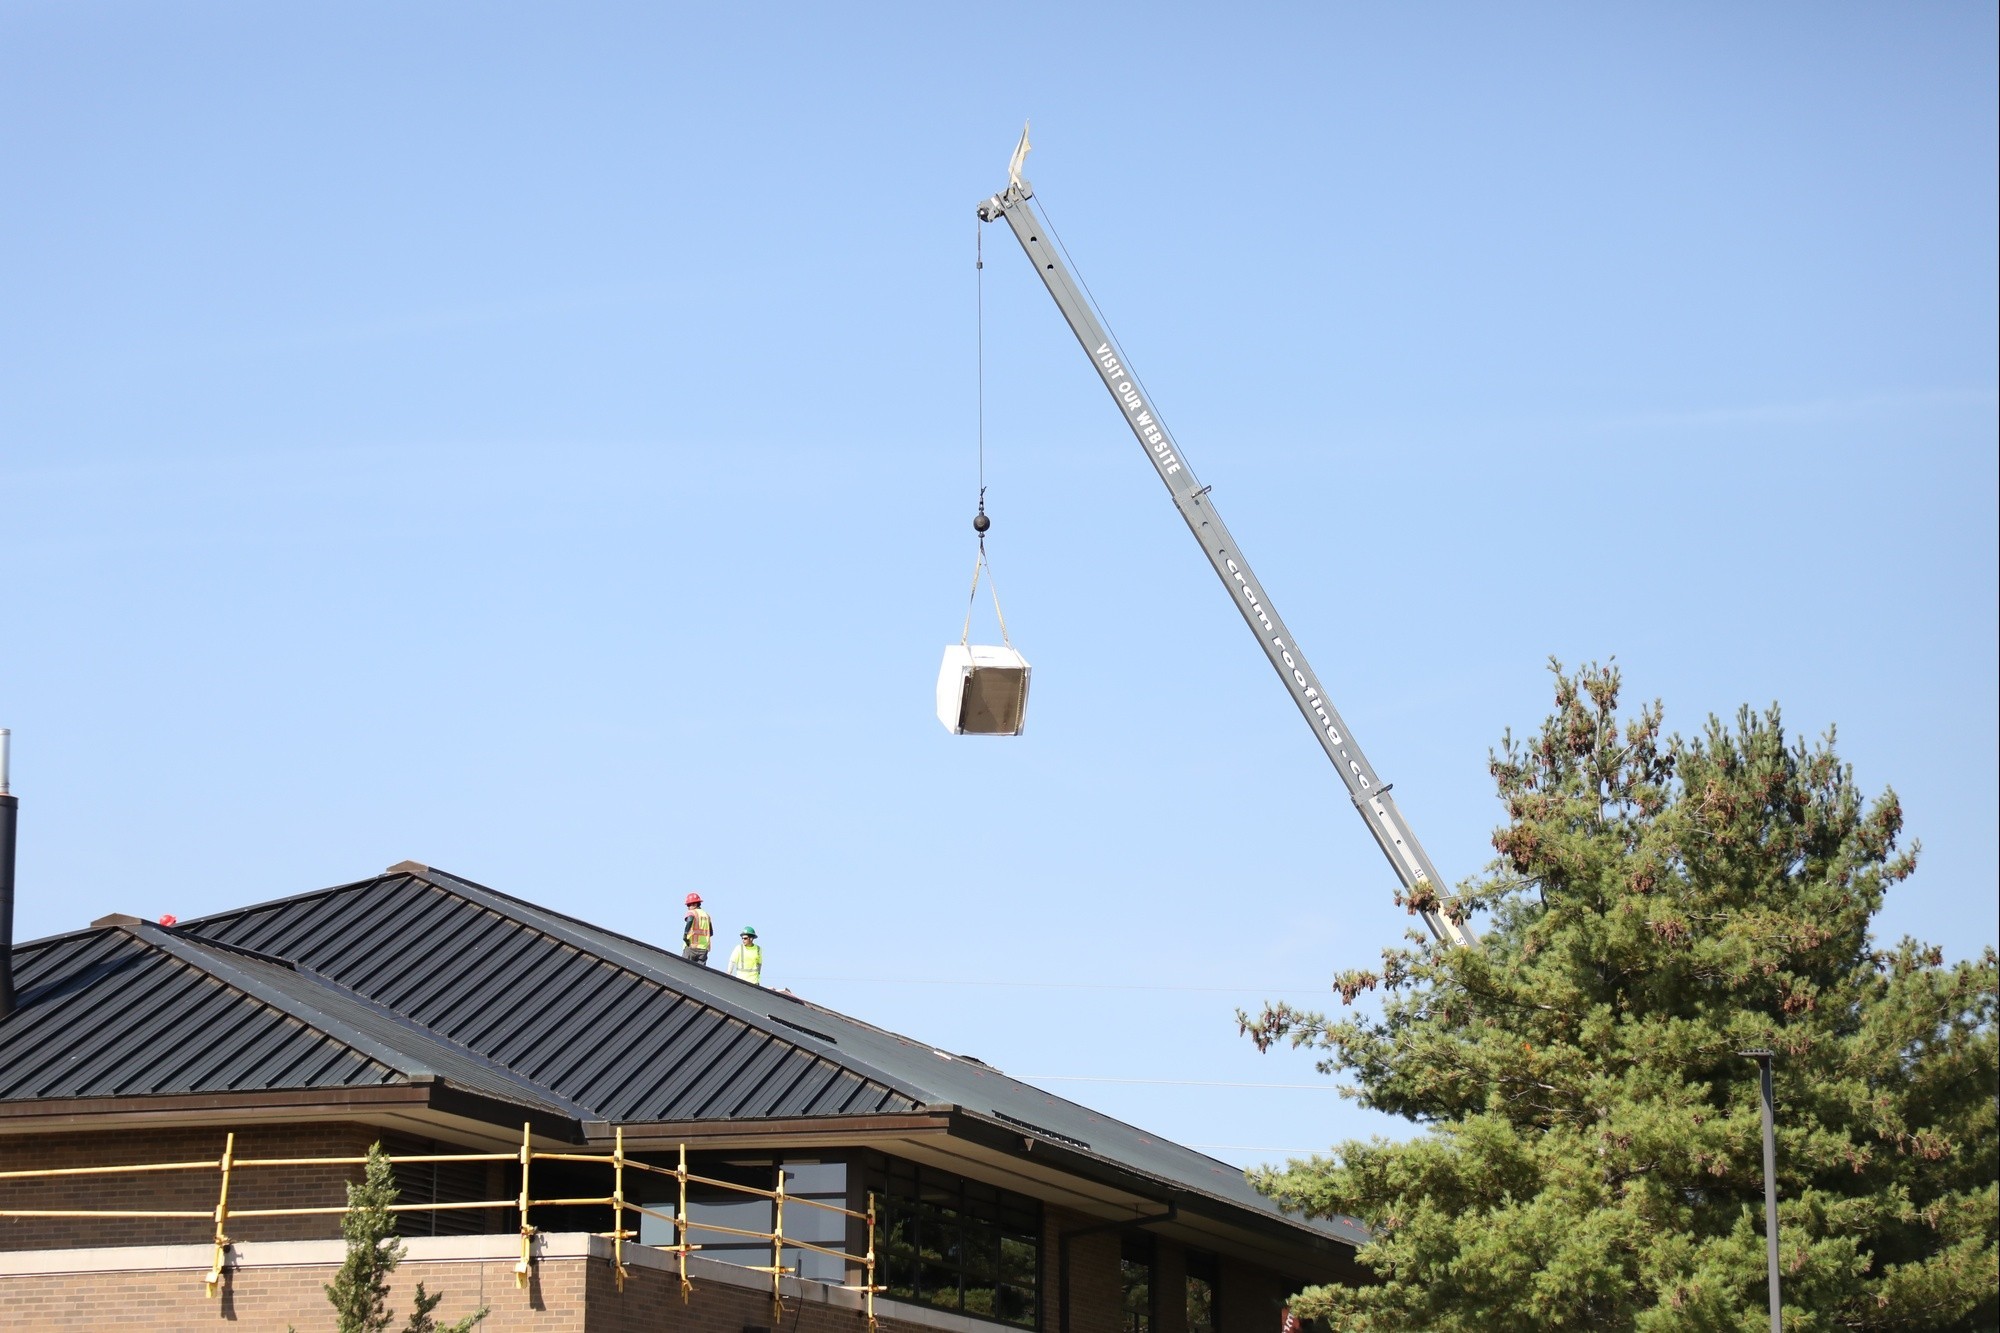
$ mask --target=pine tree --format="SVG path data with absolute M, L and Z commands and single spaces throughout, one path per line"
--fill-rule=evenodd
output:
M 1996 950 L 1948 967 L 1938 950 L 1909 939 L 1878 949 L 1869 928 L 1887 890 L 1913 873 L 1918 848 L 1898 849 L 1903 815 L 1893 791 L 1867 802 L 1833 742 L 1787 744 L 1777 708 L 1710 723 L 1696 738 L 1664 737 L 1658 702 L 1620 724 L 1618 670 L 1592 666 L 1570 675 L 1554 664 L 1556 711 L 1526 743 L 1506 736 L 1490 767 L 1507 814 L 1490 871 L 1441 901 L 1448 914 L 1491 917 L 1479 947 L 1459 950 L 1419 941 L 1384 953 L 1382 970 L 1338 977 L 1344 1002 L 1377 991 L 1381 1014 L 1338 1019 L 1274 1005 L 1243 1024 L 1262 1049 L 1279 1040 L 1324 1051 L 1321 1070 L 1346 1074 L 1351 1097 L 1426 1127 L 1413 1141 L 1346 1142 L 1332 1154 L 1255 1175 L 1257 1185 L 1289 1208 L 1361 1219 L 1375 1237 L 1358 1255 L 1376 1284 L 1310 1289 L 1294 1305 L 1337 1330 L 1756 1329 L 1766 1320 L 1760 1106 L 1749 1048 L 1775 1050 L 1782 1275 L 1787 1329 L 1993 1329 L 2000 1315 L 2000 1137 L 1996 1137 Z
M 386 1333 L 394 1318 L 388 1307 L 389 1277 L 404 1258 L 407 1249 L 395 1230 L 394 1215 L 390 1210 L 398 1196 L 389 1159 L 377 1142 L 369 1150 L 362 1183 L 347 1185 L 347 1209 L 341 1220 L 347 1255 L 333 1282 L 323 1288 L 335 1310 L 338 1333 Z M 420 1281 L 414 1292 L 414 1306 L 403 1333 L 469 1333 L 488 1313 L 486 1307 L 446 1327 L 437 1324 L 431 1315 L 443 1297 L 429 1295 Z

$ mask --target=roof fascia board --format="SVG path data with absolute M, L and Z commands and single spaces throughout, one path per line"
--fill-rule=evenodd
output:
M 585 1141 L 581 1121 L 522 1106 L 437 1080 L 357 1088 L 301 1089 L 75 1098 L 0 1103 L 0 1134 L 87 1131 L 139 1123 L 219 1123 L 232 1116 L 253 1120 L 303 1121 L 428 1115 L 485 1127 L 483 1137 L 517 1142 L 523 1123 L 540 1139 L 572 1146 Z
M 1115 1221 L 1155 1212 L 1168 1201 L 1235 1236 L 1277 1242 L 1298 1257 L 1322 1260 L 1337 1247 L 1352 1248 L 1357 1242 L 1328 1234 L 1313 1225 L 1244 1208 L 1241 1204 L 1114 1165 L 1088 1154 L 1038 1139 L 1025 1158 L 1019 1145 L 1027 1136 L 1013 1127 L 955 1108 L 946 1114 L 931 1112 L 845 1118 L 801 1118 L 779 1121 L 661 1122 L 622 1126 L 626 1151 L 655 1151 L 684 1144 L 698 1148 L 739 1149 L 862 1146 L 890 1147 L 898 1141 L 926 1144 L 922 1156 L 953 1169 L 969 1167 L 974 1175 L 1004 1176 L 1013 1172 L 1060 1196 L 1062 1206 Z M 615 1130 L 608 1122 L 592 1121 L 583 1126 L 589 1141 L 609 1143 Z M 954 1141 L 965 1146 L 955 1152 L 948 1144 Z
M 846 1117 L 803 1117 L 763 1120 L 722 1120 L 626 1123 L 616 1126 L 604 1121 L 588 1121 L 583 1128 L 589 1141 L 610 1143 L 619 1128 L 627 1147 L 651 1150 L 653 1145 L 746 1146 L 782 1139 L 776 1146 L 796 1144 L 810 1137 L 818 1147 L 878 1137 L 900 1138 L 915 1135 L 948 1133 L 951 1117 L 933 1111 Z
M 1158 1218 L 1162 1203 L 1099 1184 L 1100 1194 L 1085 1193 L 1083 1179 L 957 1138 L 913 1140 L 903 1155 L 926 1164 L 1042 1198 L 1045 1203 L 1107 1222 L 1131 1224 L 1147 1217 Z M 1297 1233 L 1246 1224 L 1246 1217 L 1263 1219 L 1259 1214 L 1202 1210 L 1198 1201 L 1177 1200 L 1173 1219 L 1151 1221 L 1144 1229 L 1188 1245 L 1265 1266 L 1289 1267 L 1289 1276 L 1305 1283 L 1323 1282 L 1350 1266 L 1352 1246 L 1324 1240 L 1316 1244 Z M 940 1144 L 957 1149 L 940 1152 Z
M 430 1083 L 402 1083 L 361 1087 L 267 1090 L 221 1093 L 151 1094 L 29 1100 L 0 1102 L 0 1132 L 15 1132 L 17 1126 L 38 1122 L 64 1122 L 63 1128 L 87 1128 L 91 1119 L 135 1115 L 157 1116 L 191 1112 L 202 1114 L 227 1111 L 302 1110 L 348 1111 L 358 1107 L 378 1105 L 429 1104 Z
M 494 1125 L 507 1125 L 510 1131 L 525 1124 L 533 1133 L 574 1145 L 585 1142 L 581 1118 L 552 1111 L 524 1106 L 475 1089 L 469 1089 L 442 1079 L 432 1084 L 426 1107 L 437 1113 Z
M 1012 1154 L 1024 1152 L 1074 1174 L 1122 1189 L 1162 1206 L 1169 1203 L 1194 1209 L 1210 1216 L 1221 1216 L 1245 1226 L 1290 1238 L 1295 1243 L 1352 1246 L 1366 1242 L 1366 1235 L 1350 1238 L 1307 1221 L 1276 1213 L 1263 1213 L 1246 1207 L 1241 1203 L 1111 1161 L 1093 1152 L 1078 1150 L 1035 1135 L 1014 1126 L 963 1108 L 953 1108 L 951 1135 Z

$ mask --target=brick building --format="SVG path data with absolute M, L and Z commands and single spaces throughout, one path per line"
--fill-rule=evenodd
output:
M 196 1163 L 173 1170 L 0 1178 L 0 1324 L 30 1328 L 330 1327 L 320 1287 L 340 1260 L 337 1207 L 369 1143 L 406 1158 L 489 1158 L 397 1163 L 402 1201 L 439 1207 L 401 1214 L 409 1254 L 396 1283 L 447 1292 L 440 1318 L 488 1304 L 487 1329 L 638 1330 L 865 1333 L 867 1225 L 852 1215 L 875 1205 L 876 1315 L 889 1333 L 921 1328 L 967 1333 L 1275 1333 L 1284 1296 L 1301 1285 L 1351 1278 L 1358 1226 L 1288 1217 L 1248 1187 L 1240 1171 L 956 1055 L 427 867 L 407 862 L 368 880 L 164 927 L 122 916 L 12 949 L 19 1007 L 0 1022 L 0 1172 Z M 625 1160 L 623 1199 L 646 1207 L 620 1251 L 605 1158 Z M 232 1143 L 226 1246 L 216 1258 L 214 1218 L 224 1143 Z M 524 1142 L 534 1186 L 529 1212 L 529 1259 L 521 1256 Z M 181 1213 L 167 1218 L 33 1216 L 77 1210 Z M 674 1253 L 677 1217 L 700 1250 Z M 260 1210 L 308 1207 L 327 1213 L 260 1217 Z

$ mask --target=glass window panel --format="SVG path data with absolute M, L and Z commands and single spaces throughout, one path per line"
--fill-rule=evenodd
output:
M 924 1246 L 927 1256 L 952 1265 L 955 1269 L 962 1265 L 961 1234 L 958 1227 L 927 1218 L 923 1230 Z
M 878 1249 L 882 1264 L 879 1277 L 890 1296 L 1033 1330 L 1039 1311 L 1038 1297 L 1041 1214 L 1037 1201 L 928 1167 L 916 1166 L 872 1152 L 866 1156 L 861 1188 L 878 1193 Z M 805 1237 L 792 1229 L 793 1208 L 787 1207 L 787 1234 Z M 787 1175 L 788 1192 L 796 1189 Z
M 1017 1286 L 1032 1287 L 1037 1279 L 1038 1250 L 1033 1244 L 1014 1237 L 1002 1238 L 999 1250 L 999 1272 L 1003 1280 Z
M 1192 1249 L 1185 1253 L 1187 1333 L 1216 1333 L 1216 1288 L 1219 1266 L 1216 1255 Z
M 1035 1321 L 1036 1304 L 1033 1289 L 1010 1285 L 1001 1285 L 996 1292 L 995 1316 L 1006 1321 L 1032 1327 Z
M 736 1197 L 694 1198 L 691 1191 L 687 1212 L 689 1244 L 699 1246 L 701 1256 L 727 1262 L 748 1264 L 769 1263 L 770 1242 L 709 1229 L 713 1227 L 726 1227 L 742 1231 L 769 1233 L 772 1228 L 772 1204 L 768 1199 Z
M 672 1246 L 678 1243 L 675 1224 L 671 1219 L 677 1215 L 677 1199 L 642 1199 L 641 1204 L 654 1212 L 665 1214 L 665 1219 L 647 1214 L 639 1214 L 639 1243 L 651 1246 Z
M 1188 1333 L 1215 1333 L 1213 1284 L 1207 1279 L 1190 1275 L 1186 1280 L 1186 1320 Z
M 788 1237 L 810 1242 L 829 1248 L 841 1249 L 847 1237 L 847 1219 L 844 1214 L 800 1204 L 797 1200 L 788 1200 L 785 1208 L 784 1231 Z
M 1150 1237 L 1128 1235 L 1123 1242 L 1120 1266 L 1121 1280 L 1123 1289 L 1122 1308 L 1124 1333 L 1150 1333 L 1152 1314 L 1152 1270 Z
M 834 1208 L 846 1208 L 848 1169 L 846 1162 L 789 1158 L 780 1163 L 787 1200 L 784 1212 L 785 1236 L 835 1250 L 847 1251 L 848 1219 Z M 845 1283 L 848 1275 L 848 1260 L 814 1251 L 786 1247 L 781 1261 L 800 1277 L 831 1283 Z M 832 1208 L 816 1207 L 813 1203 L 831 1204 Z
M 890 1288 L 890 1294 L 906 1299 L 915 1297 L 919 1267 L 917 1254 L 913 1243 L 892 1244 L 878 1256 L 880 1281 Z
M 847 1164 L 839 1161 L 802 1161 L 787 1159 L 783 1164 L 786 1191 L 790 1193 L 820 1196 L 839 1196 L 831 1201 L 844 1200 L 846 1192 Z
M 926 1303 L 953 1310 L 960 1309 L 958 1273 L 950 1266 L 940 1263 L 926 1262 L 923 1267 L 919 1284 L 922 1296 Z
M 998 1260 L 996 1238 L 989 1232 L 969 1228 L 962 1234 L 960 1261 L 969 1283 L 975 1281 L 989 1284 L 998 1277 Z

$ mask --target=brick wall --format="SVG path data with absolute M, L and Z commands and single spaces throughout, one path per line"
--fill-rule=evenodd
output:
M 206 1298 L 199 1271 L 147 1271 L 0 1277 L 0 1326 L 58 1333 L 114 1328 L 141 1333 L 176 1333 L 232 1329 L 281 1330 L 293 1325 L 302 1333 L 320 1333 L 333 1327 L 333 1313 L 322 1288 L 335 1271 L 328 1266 L 251 1268 L 229 1274 L 217 1299 Z M 410 1310 L 410 1298 L 417 1281 L 446 1296 L 434 1315 L 444 1321 L 459 1318 L 486 1304 L 492 1309 L 480 1333 L 510 1333 L 514 1330 L 583 1333 L 588 1329 L 584 1288 L 586 1260 L 539 1264 L 536 1280 L 525 1292 L 515 1287 L 511 1261 L 496 1260 L 482 1263 L 406 1261 L 393 1276 L 390 1303 L 399 1327 Z
M 31 1180 L 0 1180 L 0 1209 L 180 1210 L 201 1212 L 202 1217 L 183 1219 L 56 1219 L 0 1218 L 0 1249 L 40 1249 L 91 1246 L 195 1243 L 213 1236 L 211 1216 L 219 1196 L 220 1170 L 209 1169 Z M 192 1128 L 0 1137 L 0 1170 L 101 1166 L 220 1159 L 226 1132 L 217 1129 Z M 344 1181 L 359 1178 L 359 1167 L 262 1168 L 232 1173 L 232 1208 L 284 1207 L 344 1203 Z M 363 1154 L 376 1135 L 361 1124 L 268 1126 L 238 1132 L 237 1157 L 341 1156 Z M 229 1234 L 240 1239 L 301 1239 L 339 1235 L 337 1217 L 232 1220 Z
M 1069 1333 L 1122 1333 L 1122 1284 L 1119 1261 L 1121 1237 L 1117 1231 L 1097 1231 L 1070 1239 L 1068 1289 L 1070 1304 Z M 1059 1333 L 1060 1323 L 1062 1233 L 1096 1225 L 1100 1220 L 1053 1207 L 1045 1207 L 1043 1246 L 1043 1333 Z
M 195 1243 L 212 1238 L 212 1212 L 218 1200 L 221 1173 L 213 1167 L 185 1171 L 0 1181 L 0 1209 L 199 1211 L 202 1217 L 181 1219 L 51 1219 L 0 1217 L 0 1250 Z M 85 1167 L 220 1159 L 227 1131 L 213 1127 L 0 1137 L 0 1170 Z M 236 1132 L 236 1158 L 359 1157 L 378 1139 L 391 1154 L 464 1151 L 350 1122 L 254 1126 Z M 344 1206 L 346 1182 L 361 1179 L 360 1166 L 326 1166 L 247 1168 L 231 1172 L 231 1211 L 269 1207 Z M 415 1164 L 397 1169 L 402 1202 L 511 1197 L 517 1173 L 507 1167 L 488 1173 L 482 1164 L 443 1164 L 435 1174 L 428 1164 Z M 340 1235 L 338 1214 L 313 1217 L 265 1218 L 231 1216 L 228 1235 L 246 1241 L 332 1238 Z M 511 1211 L 468 1210 L 404 1215 L 401 1227 L 407 1235 L 447 1235 L 489 1230 L 513 1230 L 517 1223 Z
M 768 1288 L 759 1275 L 691 1260 L 694 1291 L 684 1306 L 670 1256 L 632 1252 L 624 1292 L 618 1290 L 604 1241 L 570 1234 L 548 1238 L 560 1256 L 539 1259 L 527 1289 L 517 1288 L 505 1240 L 485 1238 L 487 1258 L 429 1258 L 454 1244 L 449 1240 L 410 1242 L 412 1254 L 395 1272 L 389 1304 L 400 1327 L 417 1281 L 445 1297 L 435 1316 L 448 1322 L 485 1305 L 490 1311 L 480 1333 L 655 1333 L 670 1326 L 677 1333 L 742 1333 L 747 1328 L 775 1329 L 779 1333 L 867 1333 L 858 1296 L 790 1281 L 782 1321 L 774 1319 Z M 322 1286 L 333 1274 L 332 1246 L 322 1246 L 327 1262 L 264 1261 L 247 1245 L 244 1266 L 229 1273 L 217 1300 L 204 1296 L 201 1247 L 150 1252 L 154 1267 L 119 1269 L 114 1251 L 77 1251 L 58 1256 L 79 1266 L 110 1263 L 110 1270 L 0 1274 L 0 1326 L 71 1333 L 114 1327 L 134 1333 L 205 1333 L 233 1328 L 321 1333 L 333 1324 Z M 994 1327 L 949 1314 L 900 1316 L 883 1310 L 880 1333 L 980 1333 Z
M 656 1333 L 670 1324 L 675 1333 L 740 1333 L 749 1328 L 775 1329 L 779 1333 L 866 1333 L 866 1318 L 859 1310 L 788 1296 L 781 1321 L 775 1321 L 768 1291 L 723 1284 L 706 1277 L 694 1277 L 695 1290 L 686 1306 L 681 1305 L 676 1275 L 660 1269 L 632 1267 L 621 1295 L 609 1265 L 591 1262 L 586 1270 L 587 1333 Z M 877 1319 L 881 1333 L 937 1333 L 936 1325 L 884 1315 Z M 938 1322 L 961 1325 L 969 1322 L 960 1317 L 940 1316 Z M 1005 1333 L 1002 1325 L 981 1323 L 979 1327 Z
M 184 1172 L 0 1182 L 0 1208 L 178 1209 L 201 1213 L 200 1217 L 169 1220 L 0 1218 L 0 1252 L 83 1247 L 196 1244 L 208 1241 L 220 1172 L 207 1168 Z M 130 1132 L 0 1137 L 0 1170 L 217 1159 L 222 1149 L 223 1130 L 190 1128 Z M 451 1146 L 389 1135 L 356 1122 L 253 1127 L 237 1133 L 238 1158 L 359 1156 L 379 1137 L 392 1153 L 453 1152 Z M 1069 1333 L 1123 1333 L 1119 1231 L 1077 1235 L 1071 1242 Z M 360 1176 L 358 1165 L 245 1169 L 232 1175 L 231 1209 L 342 1204 L 345 1183 Z M 1220 1333 L 1276 1333 L 1281 1306 L 1296 1284 L 1256 1265 L 1225 1258 L 1220 1265 L 1216 1312 Z M 232 1278 L 232 1300 L 297 1312 L 255 1326 L 283 1327 L 323 1308 L 320 1288 L 331 1269 L 292 1281 L 303 1269 L 256 1269 Z M 1049 1206 L 1043 1210 L 1041 1333 L 1059 1333 L 1061 1233 L 1095 1225 L 1095 1219 Z M 1185 1333 L 1185 1255 L 1176 1243 L 1161 1238 L 1156 1245 L 1154 1333 Z M 435 1177 L 438 1198 L 510 1198 L 518 1184 L 511 1164 L 447 1164 Z M 517 1218 L 511 1208 L 402 1215 L 406 1237 L 513 1231 Z M 240 1242 L 332 1239 L 339 1234 L 337 1214 L 306 1218 L 231 1218 L 229 1235 Z M 768 1300 L 725 1285 L 714 1309 L 715 1327 L 690 1333 L 733 1333 L 770 1324 Z M 462 1287 L 472 1273 L 473 1309 L 484 1298 L 498 1311 L 514 1289 L 510 1265 L 502 1264 L 497 1285 L 483 1267 L 459 1264 L 453 1282 Z M 398 1171 L 404 1202 L 431 1200 L 433 1179 L 429 1164 L 410 1164 Z M 639 1301 L 593 1302 L 607 1328 L 622 1328 L 633 1310 L 666 1308 L 652 1296 Z M 553 1210 L 535 1219 L 548 1231 L 609 1228 L 608 1208 L 559 1226 Z M 160 1274 L 122 1275 L 115 1284 L 145 1308 Z M 60 1282 L 42 1294 L 26 1327 L 38 1327 L 66 1297 Z M 643 1288 L 672 1283 L 655 1268 L 633 1268 L 633 1280 Z M 158 1297 L 174 1309 L 186 1296 L 186 1276 L 176 1275 L 176 1295 Z M 840 1309 L 814 1307 L 810 1321 L 844 1319 Z M 609 1185 L 578 1179 L 574 1192 L 589 1194 Z M 414 1262 L 404 1272 L 440 1287 Z M 788 1319 L 784 1333 L 817 1333 Z M 981 1322 L 968 1326 L 1003 1333 L 1002 1326 Z M 576 1286 L 577 1309 L 583 1309 L 585 1286 Z M 559 1182 L 538 1178 L 538 1194 Z M 0 1307 L 0 1327 L 14 1322 Z M 665 1289 L 678 1309 L 677 1286 Z M 198 1311 L 173 1318 L 205 1319 Z

